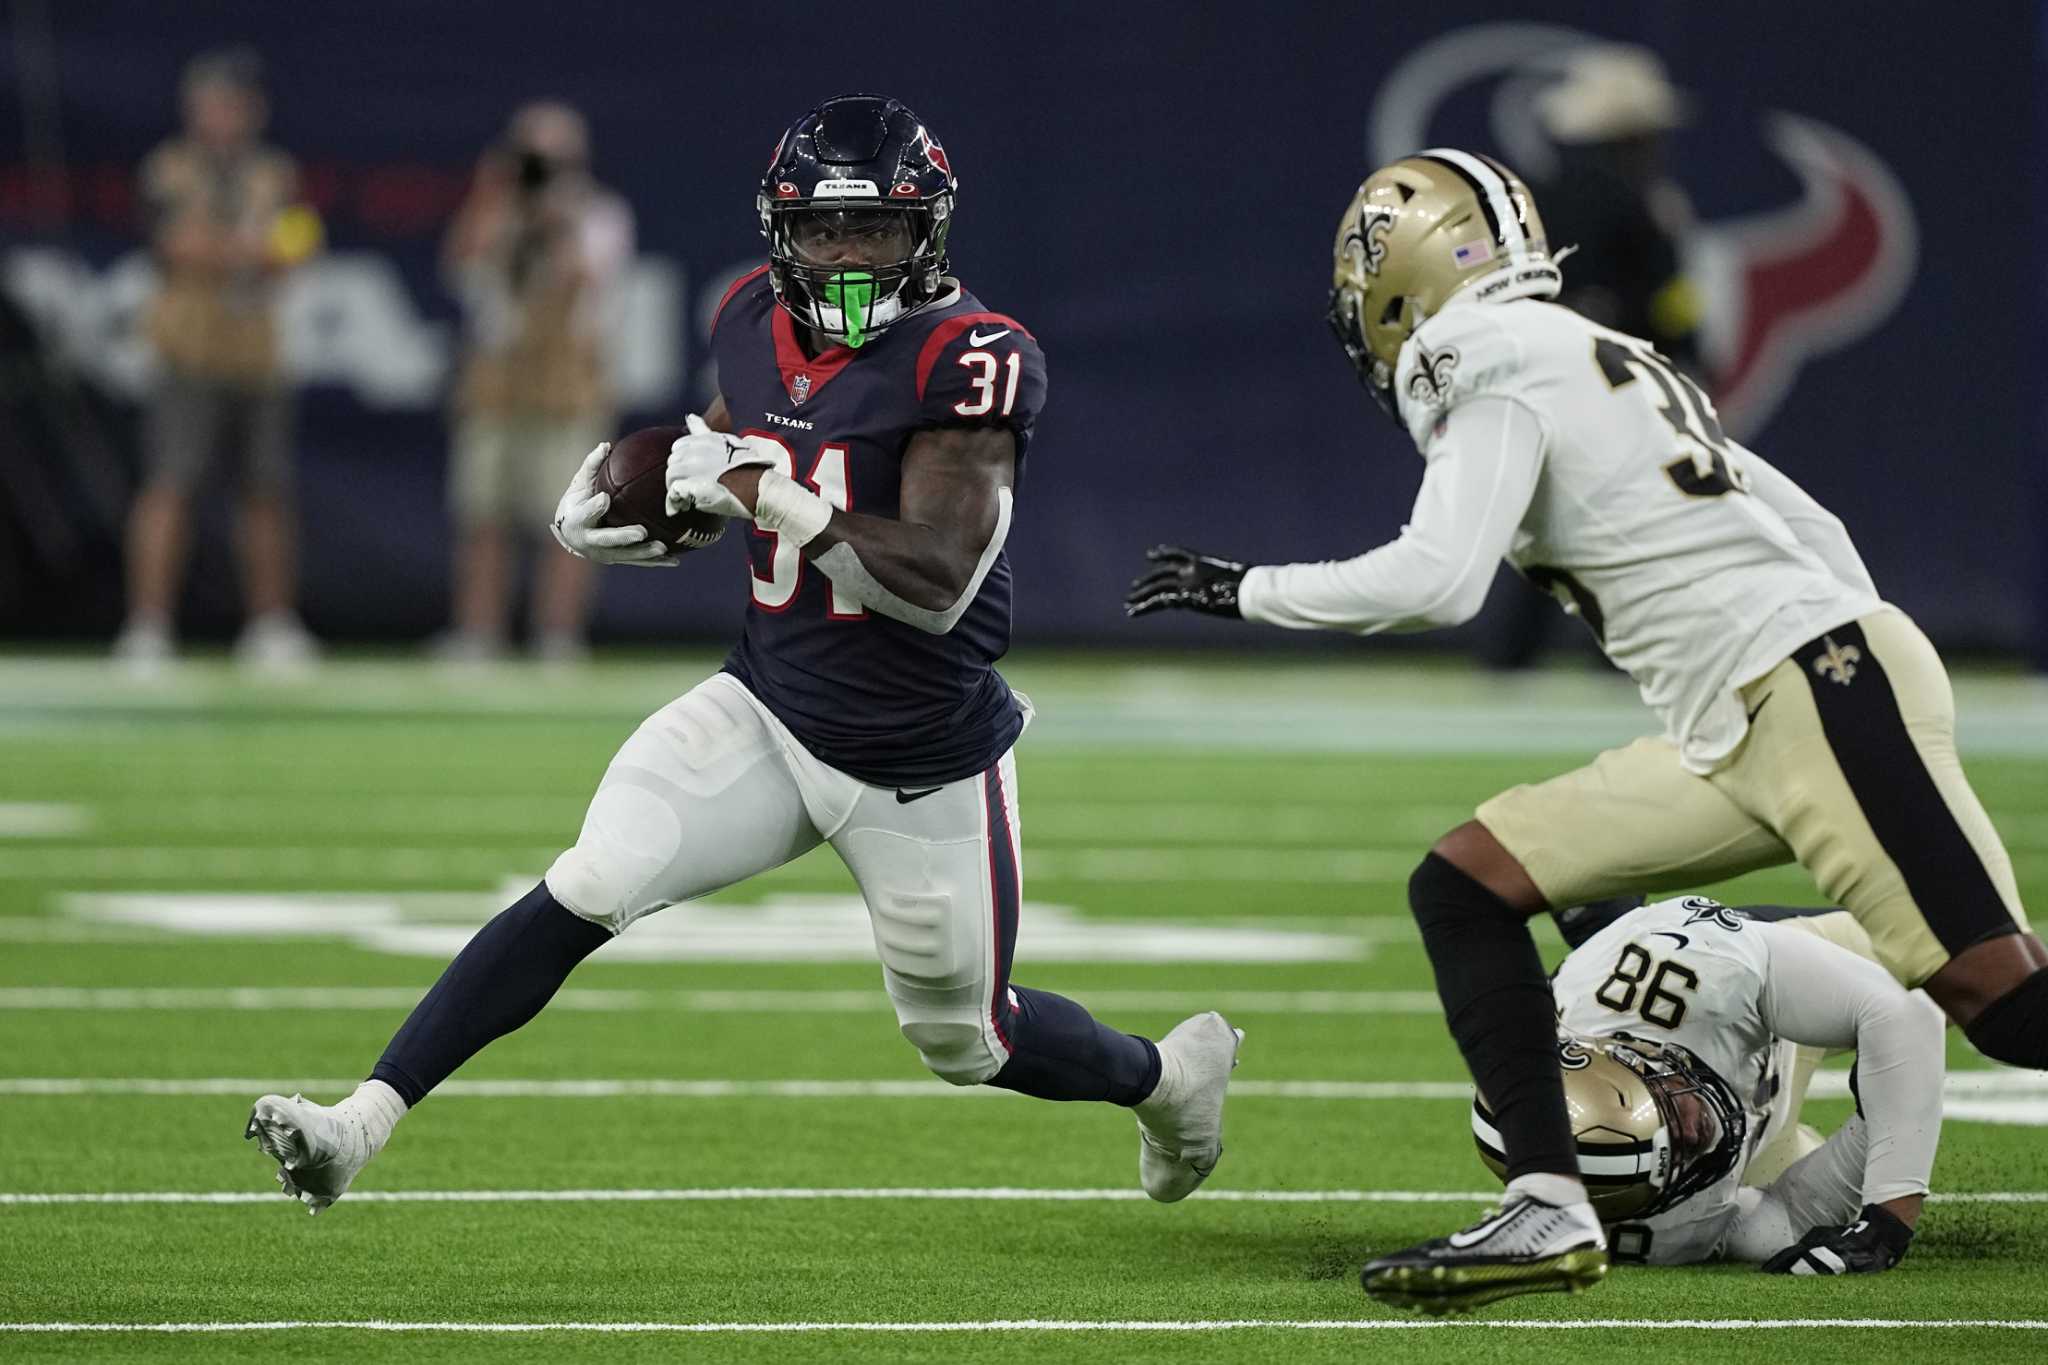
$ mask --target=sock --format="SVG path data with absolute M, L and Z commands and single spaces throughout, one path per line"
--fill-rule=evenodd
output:
M 1554 1206 L 1566 1207 L 1587 1202 L 1587 1194 L 1581 1179 L 1557 1174 L 1532 1172 L 1516 1177 L 1508 1183 L 1507 1190 L 1510 1195 L 1524 1195 Z
M 539 1012 L 577 964 L 611 938 L 609 930 L 574 915 L 556 901 L 543 883 L 485 925 L 453 961 L 388 1044 L 370 1079 L 387 1084 L 408 1108 L 416 1106 L 425 1095 L 490 1041 L 520 1028 Z
M 2048 968 L 2036 970 L 2018 986 L 1983 1009 L 1964 1031 L 1973 1045 L 1986 1057 L 2015 1066 L 2036 1069 L 2048 1069 Z
M 1051 993 L 1011 985 L 1007 994 L 1012 1005 L 1002 1016 L 998 1027 L 1011 1048 L 1010 1060 L 986 1083 L 1042 1099 L 1106 1101 L 1128 1107 L 1150 1096 L 1160 1080 L 1160 1052 L 1150 1040 L 1112 1030 L 1096 1020 L 1079 1003 Z
M 1409 882 L 1410 902 L 1431 961 L 1449 1027 L 1502 1135 L 1509 1181 L 1534 1172 L 1578 1178 L 1575 1145 L 1568 1121 L 1557 1054 L 1555 1006 L 1536 947 L 1519 913 L 1448 860 L 1432 852 L 1419 866 Z
M 368 1144 L 368 1155 L 374 1157 L 384 1146 L 397 1122 L 408 1110 L 407 1103 L 392 1086 L 381 1080 L 371 1079 L 361 1083 L 352 1094 L 334 1106 L 335 1113 L 346 1121 L 358 1125 Z

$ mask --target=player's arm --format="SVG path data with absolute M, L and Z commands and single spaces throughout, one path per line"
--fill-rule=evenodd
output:
M 1802 544 L 1813 551 L 1837 578 L 1848 586 L 1876 596 L 1876 586 L 1842 521 L 1815 500 L 1795 482 L 1753 452 L 1746 452 L 1742 461 L 1750 493 L 1778 513 Z
M 874 611 L 935 634 L 947 633 L 970 605 L 1003 546 L 1010 523 L 1016 440 L 1011 431 L 1000 427 L 944 427 L 922 431 L 911 439 L 902 458 L 898 518 L 889 518 L 835 509 L 801 484 L 775 471 L 756 467 L 729 471 L 720 478 L 760 527 L 797 538 L 803 552 L 841 589 Z
M 1129 616 L 1178 606 L 1296 629 L 1327 629 L 1366 634 L 1428 630 L 1460 624 L 1476 615 L 1534 493 L 1545 443 L 1541 426 L 1527 407 L 1512 398 L 1480 393 L 1458 404 L 1428 448 L 1426 473 L 1409 520 L 1398 539 L 1347 560 L 1251 567 L 1164 546 L 1148 553 L 1154 568 L 1134 582 L 1125 602 Z
M 1940 1133 L 1945 1051 L 1941 1018 L 1915 1000 L 1879 966 L 1814 935 L 1761 923 L 1752 927 L 1767 944 L 1771 960 L 1757 1009 L 1772 1034 L 1806 1046 L 1855 1049 L 1860 1113 L 1867 1133 L 1861 1184 L 1862 1215 L 1844 1229 L 1816 1229 L 1765 1267 L 1789 1271 L 1801 1257 L 1830 1270 L 1829 1257 L 1841 1263 L 1852 1246 L 1830 1247 L 1846 1235 L 1875 1241 L 1872 1256 L 1889 1264 L 1902 1255 L 1926 1195 Z M 1830 1254 L 1814 1260 L 1817 1248 Z M 1882 1264 L 1850 1268 L 1883 1269 Z

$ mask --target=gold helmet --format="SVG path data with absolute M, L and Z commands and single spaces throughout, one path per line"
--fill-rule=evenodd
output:
M 1455 295 L 1476 285 L 1472 298 L 1555 297 L 1562 277 L 1550 256 L 1541 219 L 1526 184 L 1499 161 L 1453 149 L 1436 148 L 1405 157 L 1372 173 L 1358 188 L 1338 227 L 1328 319 L 1363 381 L 1390 414 L 1399 415 L 1392 388 L 1399 355 L 1407 338 Z
M 1560 1032 L 1558 1045 L 1566 1102 L 1581 1174 L 1596 1212 L 1605 1223 L 1649 1218 L 1708 1187 L 1731 1171 L 1744 1146 L 1748 1117 L 1725 1083 L 1691 1051 L 1675 1043 L 1645 1040 L 1622 1034 L 1593 1040 Z M 1471 1122 L 1482 1160 L 1497 1177 L 1506 1178 L 1506 1157 L 1493 1115 L 1482 1097 L 1475 1095 Z

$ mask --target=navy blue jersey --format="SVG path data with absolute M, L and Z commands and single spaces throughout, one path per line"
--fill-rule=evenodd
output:
M 1009 648 L 1012 572 L 1001 554 L 949 634 L 933 634 L 865 609 L 775 534 L 749 527 L 751 598 L 744 635 L 725 664 L 819 759 L 872 784 L 907 787 L 954 781 L 984 770 L 1013 744 L 1024 723 L 1020 706 L 993 665 Z M 782 472 L 801 480 L 836 508 L 891 518 L 899 515 L 901 456 L 917 432 L 947 426 L 1000 426 L 1015 433 L 1017 482 L 1046 385 L 1042 353 L 1022 324 L 986 309 L 957 285 L 858 350 L 840 347 L 806 357 L 791 317 L 776 302 L 763 268 L 734 285 L 714 322 L 712 342 L 721 391 L 736 433 L 772 437 L 789 453 Z

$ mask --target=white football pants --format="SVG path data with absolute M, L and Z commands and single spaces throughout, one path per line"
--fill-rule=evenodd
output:
M 598 786 L 575 846 L 556 858 L 545 879 L 551 895 L 573 913 L 618 933 L 646 914 L 744 880 L 829 842 L 851 872 L 865 900 L 887 989 L 903 1033 L 935 1074 L 957 1085 L 982 1084 L 1010 1058 L 1002 1024 L 1021 895 L 1021 850 L 1013 755 L 1006 753 L 984 772 L 932 788 L 873 787 L 814 758 L 738 679 L 720 672 L 647 718 L 619 750 Z

